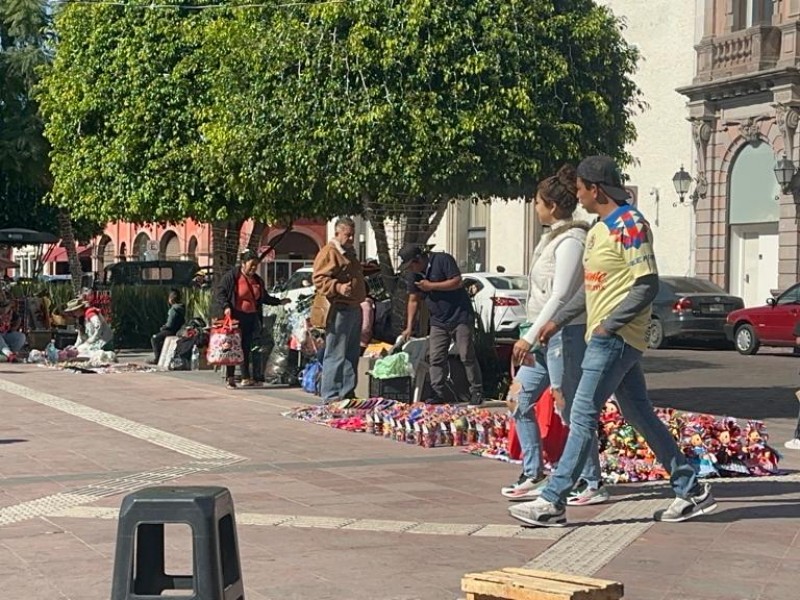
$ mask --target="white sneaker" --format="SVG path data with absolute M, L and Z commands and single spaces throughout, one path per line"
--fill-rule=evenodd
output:
M 654 515 L 654 520 L 664 522 L 682 522 L 704 514 L 707 514 L 714 511 L 717 506 L 716 502 L 711 492 L 711 488 L 709 484 L 703 484 L 702 493 L 686 499 L 680 498 L 676 498 L 666 510 L 657 511 Z
M 788 449 L 795 450 L 800 450 L 800 438 L 795 438 L 785 442 L 784 447 Z
M 509 514 L 514 518 L 528 525 L 543 527 L 562 527 L 566 524 L 565 509 L 555 505 L 541 497 L 533 501 L 509 506 Z
M 525 501 L 532 500 L 539 497 L 541 493 L 549 480 L 543 475 L 536 479 L 527 478 L 512 489 L 505 489 L 500 493 L 507 499 L 513 501 Z

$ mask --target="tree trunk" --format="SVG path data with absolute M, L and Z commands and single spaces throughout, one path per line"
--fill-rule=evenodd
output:
M 62 243 L 66 250 L 70 272 L 73 291 L 76 296 L 80 293 L 82 286 L 83 270 L 78 255 L 75 238 L 70 215 L 68 211 L 61 209 L 58 213 L 58 221 Z
M 239 247 L 239 234 L 243 221 L 241 220 L 225 220 L 212 222 L 212 249 L 213 283 L 216 286 L 224 274 L 236 264 Z
M 265 223 L 259 221 L 255 221 L 247 242 L 247 249 L 252 250 L 257 252 L 260 246 L 263 235 L 267 227 Z

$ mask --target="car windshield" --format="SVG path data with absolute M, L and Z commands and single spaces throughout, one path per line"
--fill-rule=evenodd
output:
M 504 290 L 517 290 L 524 291 L 528 289 L 528 282 L 527 278 L 518 276 L 493 276 L 486 278 L 492 286 L 493 286 L 497 289 Z
M 702 279 L 683 277 L 665 277 L 661 279 L 677 293 L 703 293 L 726 294 L 724 290 L 711 282 Z
M 311 271 L 297 271 L 291 275 L 284 285 L 280 288 L 285 291 L 288 291 L 305 287 L 302 282 L 305 280 L 311 281 L 312 275 Z

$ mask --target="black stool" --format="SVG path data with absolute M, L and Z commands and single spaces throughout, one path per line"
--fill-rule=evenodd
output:
M 229 490 L 221 487 L 189 487 L 153 487 L 140 490 L 125 497 L 120 510 L 111 600 L 132 600 L 159 597 L 166 590 L 193 590 L 192 596 L 181 596 L 189 600 L 245 600 L 241 574 L 233 502 Z M 169 523 L 190 525 L 192 531 L 193 573 L 189 575 L 174 575 L 165 573 L 164 525 Z

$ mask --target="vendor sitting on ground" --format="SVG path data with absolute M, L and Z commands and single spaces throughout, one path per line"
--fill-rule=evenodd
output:
M 173 289 L 169 292 L 168 301 L 169 308 L 166 321 L 159 331 L 151 337 L 151 342 L 154 358 L 147 361 L 150 364 L 158 364 L 160 357 L 166 338 L 177 335 L 177 333 L 185 323 L 185 308 L 181 301 L 181 295 L 178 289 Z
M 0 355 L 5 358 L 5 362 L 15 362 L 17 359 L 17 353 L 26 345 L 26 336 L 20 330 L 21 324 L 21 320 L 18 314 L 14 311 L 12 301 L 4 297 L 0 297 Z
M 70 301 L 62 312 L 66 315 L 77 320 L 78 337 L 75 344 L 80 356 L 90 356 L 96 352 L 113 350 L 113 331 L 98 308 L 91 306 L 89 302 L 81 298 L 77 298 Z

